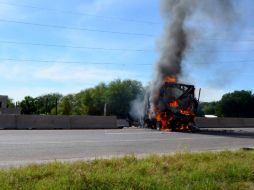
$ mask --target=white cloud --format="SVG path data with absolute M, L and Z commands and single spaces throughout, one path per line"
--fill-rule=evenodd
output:
M 229 92 L 227 91 L 222 89 L 212 88 L 201 88 L 201 92 L 200 101 L 202 102 L 219 101 L 224 94 Z M 198 95 L 198 90 L 200 89 L 196 89 L 196 98 Z
M 5 87 L 0 89 L 0 94 L 5 94 L 12 98 L 16 101 L 21 100 L 27 95 L 35 97 L 44 94 L 55 92 L 61 93 L 65 95 L 71 93 L 76 93 L 88 87 L 92 87 L 100 82 L 106 82 L 106 83 L 118 78 L 123 79 L 130 78 L 134 79 L 139 77 L 138 73 L 117 69 L 102 68 L 99 66 L 78 65 L 62 63 L 60 62 L 50 65 L 43 65 L 37 66 L 33 64 L 13 64 L 6 62 L 0 65 L 1 74 L 0 79 L 0 84 Z
M 11 88 L 7 88 L 1 89 L 0 94 L 7 95 L 12 99 L 15 101 L 20 101 L 26 96 L 30 96 L 35 97 L 44 94 L 55 92 L 58 92 L 54 89 L 44 88 L 33 88 L 23 87 L 15 88 L 17 87 L 13 87 Z
M 13 64 L 6 62 L 0 65 L 1 74 L 0 79 L 10 81 L 25 81 L 23 82 L 34 80 L 46 81 L 59 82 L 65 83 L 66 82 L 80 83 L 89 81 L 90 82 L 98 82 L 103 81 L 107 82 L 113 80 L 117 78 L 135 78 L 139 74 L 134 72 L 117 69 L 110 69 L 106 67 L 103 68 L 98 65 L 79 65 L 62 63 L 60 62 L 50 65 L 46 65 L 24 64 Z
M 9 62 L 5 61 L 0 64 L 0 68 L 1 74 L 0 79 L 3 80 L 8 80 L 13 81 L 18 80 L 22 80 L 23 77 L 31 71 L 31 68 L 29 66 L 25 67 L 23 65 L 19 64 L 13 64 Z M 17 77 L 19 78 L 16 78 Z
M 75 65 L 63 64 L 59 62 L 48 67 L 44 67 L 40 68 L 33 74 L 35 78 L 39 78 L 39 79 L 56 81 L 60 82 L 71 81 L 77 82 L 94 81 L 108 81 L 113 80 L 117 78 L 124 78 L 129 76 L 130 77 L 134 75 L 134 73 L 117 69 L 112 69 L 102 68 L 94 66 L 82 65 Z

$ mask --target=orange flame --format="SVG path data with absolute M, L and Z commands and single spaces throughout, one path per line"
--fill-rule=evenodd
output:
M 155 118 L 156 120 L 159 124 L 161 128 L 161 130 L 172 130 L 173 127 L 171 125 L 173 124 L 172 122 L 172 121 L 176 122 L 174 120 L 173 114 L 170 112 L 165 111 L 160 111 L 159 107 L 157 106 L 155 110 L 156 116 Z M 195 115 L 192 110 L 191 107 L 182 109 L 180 105 L 182 103 L 178 100 L 172 100 L 167 103 L 171 108 L 173 108 L 178 109 L 175 111 L 179 111 L 182 115 L 193 117 L 192 116 L 194 117 Z M 174 130 L 181 131 L 185 131 L 189 130 L 189 126 L 186 124 L 182 124 L 179 122 L 175 123 L 173 123 L 179 127 L 176 129 Z M 177 78 L 173 76 L 168 76 L 164 78 L 164 82 L 169 83 L 175 83 L 177 82 Z
M 168 103 L 170 107 L 175 108 L 179 107 L 178 106 L 178 101 L 176 100 L 174 100 Z
M 170 76 L 168 76 L 164 78 L 164 82 L 172 83 L 176 83 L 177 81 L 176 77 Z
M 192 115 L 194 116 L 195 115 L 190 108 L 188 108 L 185 110 L 181 109 L 180 112 L 181 114 L 189 116 Z

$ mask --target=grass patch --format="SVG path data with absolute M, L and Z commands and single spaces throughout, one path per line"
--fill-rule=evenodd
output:
M 36 165 L 20 168 L 14 168 L 6 170 L 0 170 L 0 190 L 45 190 L 49 189 L 58 190 L 72 189 L 73 190 L 100 189 L 106 189 L 110 190 L 115 189 L 136 189 L 140 190 L 152 189 L 189 190 L 242 190 L 254 190 L 254 151 L 247 151 L 241 150 L 236 152 L 227 151 L 214 153 L 180 153 L 170 156 L 158 156 L 154 155 L 143 159 L 138 159 L 133 156 L 129 156 L 119 159 L 103 160 L 85 161 L 81 161 L 73 163 L 64 163 L 56 162 L 48 164 Z

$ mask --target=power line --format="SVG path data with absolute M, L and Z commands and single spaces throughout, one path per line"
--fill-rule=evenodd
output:
M 126 64 L 110 62 L 90 62 L 74 61 L 64 61 L 48 60 L 44 60 L 28 59 L 21 59 L 5 58 L 0 58 L 1 61 L 5 61 L 22 62 L 32 62 L 49 63 L 60 63 L 75 64 L 75 63 L 78 64 L 96 65 L 123 65 L 121 66 L 126 65 L 124 66 L 128 65 L 132 65 L 130 64 Z M 144 64 L 137 63 L 137 64 L 134 65 L 151 65 L 153 64 Z M 134 64 L 132 64 L 133 67 Z
M 231 39 L 227 38 L 229 39 L 221 38 L 194 38 L 195 40 L 200 41 L 219 41 L 230 42 L 234 43 L 239 42 L 254 42 L 254 39 L 240 39 L 242 40 L 235 39 Z
M 72 30 L 87 31 L 92 32 L 107 33 L 123 35 L 142 36 L 153 37 L 157 36 L 153 34 L 137 33 L 134 33 L 117 31 L 103 30 L 97 29 L 83 28 L 75 27 L 71 27 L 60 25 L 55 25 L 45 24 L 30 22 L 21 21 L 4 19 L 0 19 L 0 22 L 11 23 L 17 24 L 30 25 L 42 27 L 54 28 Z M 239 40 L 221 39 L 205 39 L 199 38 L 195 40 L 203 41 L 201 40 L 208 41 L 221 41 L 234 43 L 237 42 L 254 42 L 254 40 L 253 39 L 247 40 Z
M 78 46 L 72 45 L 54 44 L 39 43 L 35 42 L 24 42 L 8 41 L 4 41 L 0 40 L 0 43 L 8 44 L 23 45 L 39 46 L 52 47 L 66 48 L 83 49 L 97 50 L 110 51 L 126 51 L 143 52 L 150 52 L 153 50 L 138 49 L 134 49 L 116 48 L 108 48 L 96 47 Z
M 142 36 L 153 37 L 157 36 L 153 34 L 137 33 L 125 32 L 117 31 L 103 30 L 97 29 L 83 28 L 75 27 L 71 27 L 60 25 L 55 25 L 45 24 L 30 22 L 21 21 L 4 19 L 0 19 L 0 22 L 12 23 L 17 24 L 30 25 L 42 27 L 54 28 L 72 30 L 87 31 L 91 32 L 108 33 L 123 35 Z M 236 42 L 254 42 L 254 40 L 253 39 L 247 40 L 239 40 L 221 39 L 208 39 L 197 38 L 196 40 L 200 41 L 204 40 L 205 41 L 218 41 L 231 42 L 235 43 Z
M 218 61 L 218 63 L 249 63 L 254 62 L 254 60 L 241 60 L 237 61 Z
M 124 35 L 142 36 L 154 37 L 155 36 L 151 34 L 137 33 L 131 33 L 127 32 L 113 31 L 103 30 L 95 29 L 85 28 L 71 27 L 60 25 L 53 25 L 37 23 L 21 21 L 14 20 L 0 19 L 0 22 L 13 23 L 17 24 L 30 25 L 42 27 L 55 28 L 71 30 L 87 31 L 91 32 L 108 33 Z
M 62 61 L 50 60 L 32 59 L 23 59 L 5 58 L 0 58 L 1 61 L 5 61 L 22 62 L 33 62 L 50 63 L 65 63 L 69 64 L 73 63 L 84 64 L 104 65 L 133 65 L 131 66 L 138 65 L 155 65 L 153 64 L 148 64 L 150 63 L 144 64 L 140 63 L 134 64 L 127 64 L 111 62 L 92 62 L 74 61 Z M 218 61 L 218 63 L 247 63 L 254 62 L 254 60 L 241 60 L 237 61 Z
M 45 7 L 41 7 L 32 5 L 24 4 L 10 3 L 4 2 L 0 2 L 0 4 L 5 5 L 18 7 L 22 7 L 36 9 L 46 11 L 57 12 L 65 14 L 79 15 L 83 15 L 93 17 L 95 17 L 106 20 L 115 20 L 127 22 L 142 23 L 148 24 L 152 24 L 155 25 L 160 23 L 152 21 L 145 20 L 129 19 L 125 18 L 121 18 L 110 16 L 103 16 L 87 13 L 79 13 L 72 11 L 62 10 L 58 9 L 54 9 Z
M 42 43 L 36 42 L 28 42 L 14 41 L 10 41 L 0 40 L 0 43 L 5 44 L 25 45 L 38 46 L 49 47 L 64 48 L 83 49 L 95 50 L 106 51 L 122 51 L 141 52 L 151 52 L 154 50 L 150 49 L 136 49 L 118 48 L 113 48 L 95 47 L 83 46 L 73 45 L 55 44 Z M 215 52 L 222 53 L 241 52 L 253 52 L 254 50 L 254 49 L 246 50 L 216 50 L 212 51 L 198 50 L 190 49 L 189 51 L 193 52 L 204 53 L 211 53 Z
M 216 50 L 210 50 L 212 51 L 206 50 L 187 50 L 187 52 L 190 52 L 194 54 L 198 53 L 199 54 L 204 54 L 219 53 L 247 53 L 254 52 L 254 49 L 238 50 L 224 50 L 222 49 L 218 50 L 214 49 Z

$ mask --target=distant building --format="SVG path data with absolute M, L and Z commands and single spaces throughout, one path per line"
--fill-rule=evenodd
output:
M 0 94 L 0 108 L 7 108 L 8 96 L 1 96 Z
M 20 114 L 20 110 L 17 108 L 8 108 L 8 96 L 6 96 L 0 95 L 0 115 L 5 115 L 16 114 Z

